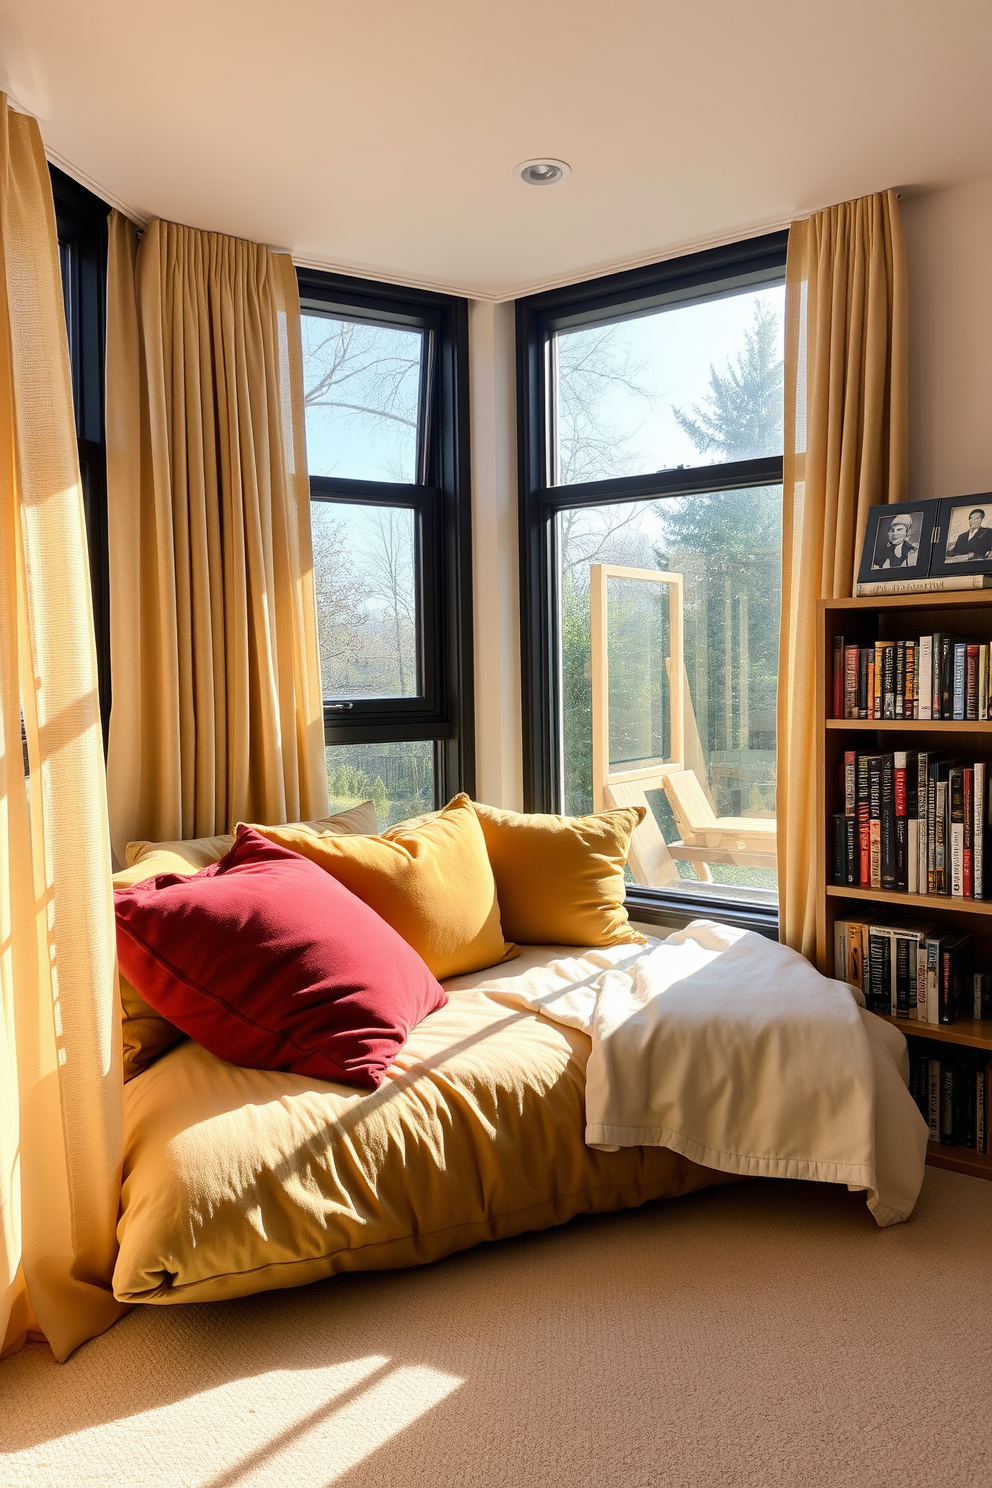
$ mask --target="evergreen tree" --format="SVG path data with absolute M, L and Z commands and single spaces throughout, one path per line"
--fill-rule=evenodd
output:
M 673 416 L 701 454 L 714 452 L 721 461 L 734 461 L 770 455 L 781 451 L 783 432 L 783 362 L 776 357 L 779 337 L 779 317 L 766 302 L 756 301 L 752 328 L 745 333 L 745 347 L 733 363 L 729 361 L 723 374 L 710 365 L 710 391 L 703 404 L 694 405 L 692 417 L 672 404 Z

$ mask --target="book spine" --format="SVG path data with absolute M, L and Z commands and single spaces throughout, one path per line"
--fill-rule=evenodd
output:
M 894 953 L 892 958 L 894 971 L 892 1000 L 894 1004 L 892 1011 L 899 1018 L 908 1019 L 910 1015 L 910 1000 L 911 978 L 910 955 L 911 948 L 909 940 L 903 936 L 894 936 Z
M 881 719 L 883 715 L 882 701 L 883 695 L 883 660 L 885 643 L 877 640 L 874 647 L 873 673 L 872 718 Z
M 868 927 L 864 922 L 849 922 L 847 935 L 848 955 L 848 968 L 846 980 L 860 989 L 864 996 L 867 991 L 867 973 Z
M 927 959 L 926 986 L 926 1023 L 933 1025 L 939 1024 L 939 994 L 940 948 L 939 936 L 929 937 L 926 943 Z
M 966 660 L 967 646 L 962 643 L 955 643 L 953 652 L 952 695 L 951 700 L 952 710 L 951 717 L 957 721 L 965 720 L 966 696 Z
M 974 879 L 973 864 L 974 860 L 973 841 L 974 807 L 974 767 L 965 767 L 962 772 L 963 786 L 963 835 L 962 858 L 962 893 L 965 898 L 974 898 Z
M 895 645 L 894 682 L 894 719 L 900 719 L 904 718 L 905 685 L 906 673 L 906 643 L 904 639 L 899 639 Z
M 881 756 L 869 756 L 869 887 L 879 890 L 882 886 L 882 765 Z
M 941 668 L 941 718 L 945 720 L 953 720 L 954 639 L 946 635 L 942 635 L 940 664 Z
M 857 759 L 857 795 L 859 858 L 859 887 L 870 887 L 870 805 L 869 758 L 866 754 L 858 754 Z
M 917 892 L 924 894 L 929 892 L 927 869 L 927 831 L 928 809 L 929 755 L 927 751 L 920 751 L 917 756 L 917 807 L 918 825 L 917 829 L 918 847 Z
M 947 788 L 949 800 L 949 838 L 950 894 L 955 897 L 963 897 L 964 802 L 963 793 L 963 769 L 956 767 L 950 771 Z
M 837 812 L 832 814 L 832 846 L 833 868 L 833 883 L 842 886 L 847 883 L 847 859 L 846 852 L 847 830 L 847 818 L 844 812 Z
M 854 645 L 846 645 L 845 650 L 844 698 L 844 710 L 843 715 L 845 719 L 854 719 L 858 717 L 857 706 L 857 691 L 859 656 L 859 648 Z
M 834 978 L 839 981 L 847 981 L 848 941 L 848 922 L 840 920 L 836 920 L 834 926 Z
M 974 898 L 979 899 L 985 898 L 984 869 L 985 822 L 986 816 L 986 770 L 984 761 L 977 761 L 974 766 L 973 801 L 973 854 Z
M 915 998 L 917 1020 L 921 1022 L 927 1022 L 927 947 L 925 939 L 921 939 L 917 946 Z
M 969 643 L 966 648 L 965 685 L 965 719 L 970 720 L 977 720 L 979 716 L 978 671 L 979 646 L 975 643 Z
M 979 648 L 978 667 L 978 718 L 983 721 L 987 721 L 989 716 L 988 706 L 989 700 L 989 646 L 984 644 Z
M 880 832 L 880 881 L 882 889 L 890 891 L 897 889 L 897 872 L 894 756 L 886 753 L 881 760 Z
M 869 661 L 872 649 L 863 645 L 859 650 L 858 679 L 858 708 L 857 717 L 866 720 L 869 716 Z
M 869 934 L 868 987 L 866 998 L 868 1010 L 881 1015 L 889 1014 L 891 1007 L 891 937 L 884 928 L 871 927 Z
M 856 597 L 878 597 L 889 594 L 934 593 L 979 589 L 989 587 L 989 575 L 969 575 L 965 576 L 936 576 L 931 578 L 912 580 L 878 581 L 859 582 L 856 586 Z
M 942 700 L 941 679 L 941 661 L 943 653 L 943 633 L 935 633 L 932 638 L 931 669 L 931 716 L 933 720 L 941 720 L 943 716 L 941 709 Z
M 832 718 L 837 719 L 844 718 L 844 676 L 845 672 L 844 663 L 845 637 L 841 636 L 834 636 L 832 644 Z
M 907 816 L 907 881 L 906 886 L 908 894 L 916 894 L 921 892 L 919 884 L 919 823 L 917 815 L 914 813 Z
M 972 976 L 972 1017 L 976 1020 L 981 1020 L 982 1014 L 983 984 L 986 973 L 979 971 L 975 971 Z
M 941 950 L 940 963 L 939 1024 L 948 1025 L 955 1023 L 957 1012 L 955 993 L 955 952 L 945 945 Z
M 934 840 L 934 892 L 940 894 L 947 893 L 947 874 L 946 869 L 947 845 L 946 808 L 947 782 L 937 780 L 936 785 Z
M 942 1063 L 941 1074 L 940 1138 L 942 1143 L 948 1145 L 953 1144 L 954 1136 L 954 1069 L 950 1064 Z
M 920 637 L 918 655 L 918 695 L 916 713 L 918 720 L 931 720 L 932 688 L 932 635 Z
M 895 709 L 895 648 L 892 643 L 885 643 L 883 651 L 882 663 L 883 671 L 882 694 L 882 718 L 886 720 L 894 720 L 896 716 Z
M 941 1071 L 939 1059 L 931 1057 L 929 1061 L 929 1074 L 928 1085 L 929 1139 L 936 1143 L 940 1141 L 940 1109 Z
M 975 1073 L 975 1090 L 976 1150 L 980 1153 L 986 1153 L 986 1071 L 985 1067 L 979 1067 Z
M 908 887 L 909 868 L 908 857 L 909 842 L 907 813 L 907 752 L 894 752 L 893 759 L 894 798 L 894 823 L 895 889 L 905 891 Z
M 913 720 L 916 715 L 917 683 L 917 641 L 908 639 L 905 644 L 905 680 L 902 717 L 906 720 Z

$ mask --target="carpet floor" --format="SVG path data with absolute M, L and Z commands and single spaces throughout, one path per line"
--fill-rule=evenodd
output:
M 726 1187 L 481 1248 L 419 1270 L 352 1277 L 225 1304 L 138 1308 L 60 1367 L 36 1344 L 0 1364 L 0 1483 L 9 1488 L 128 1484 L 143 1488 L 470 1488 L 715 1488 L 839 1488 L 843 1485 L 962 1488 L 992 1483 L 992 1184 L 929 1169 L 917 1210 L 909 1224 L 880 1232 L 861 1197 L 821 1185 L 764 1181 Z

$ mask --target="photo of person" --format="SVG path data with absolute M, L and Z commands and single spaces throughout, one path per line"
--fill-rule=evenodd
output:
M 923 515 L 920 511 L 906 512 L 898 509 L 890 519 L 878 521 L 871 565 L 872 571 L 886 571 L 911 568 L 915 568 L 918 562 Z M 992 531 L 988 534 L 992 541 Z
M 949 514 L 945 554 L 945 561 L 949 564 L 972 562 L 992 558 L 992 502 L 988 506 L 964 504 L 952 507 Z

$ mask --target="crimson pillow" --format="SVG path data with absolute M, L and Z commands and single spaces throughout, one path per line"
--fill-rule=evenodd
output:
M 166 873 L 114 892 L 120 971 L 153 1008 L 215 1055 L 239 1066 L 289 1071 L 376 1088 L 415 1024 L 447 1002 L 447 995 L 417 953 L 378 914 L 317 865 L 242 825 L 228 855 L 192 876 Z

